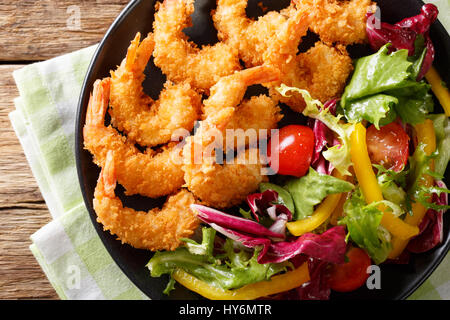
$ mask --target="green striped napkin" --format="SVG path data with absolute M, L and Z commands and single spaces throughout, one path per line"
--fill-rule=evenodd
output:
M 76 171 L 74 153 L 76 108 L 81 87 L 87 68 L 96 47 L 94 46 L 43 62 L 29 65 L 13 73 L 20 95 L 15 101 L 16 110 L 10 113 L 10 119 L 22 146 L 29 164 L 52 216 L 54 220 L 30 236 L 33 244 L 29 247 L 61 299 L 148 299 L 139 289 L 134 286 L 118 267 L 105 249 L 92 224 L 88 213 L 84 205 L 79 187 Z M 450 299 L 450 254 L 445 259 L 431 276 L 409 299 Z M 450 31 L 449 13 L 450 7 L 447 0 L 433 1 L 440 7 L 442 20 Z
M 74 154 L 76 109 L 81 86 L 89 63 L 96 47 L 94 46 L 44 62 L 29 65 L 13 73 L 20 95 L 15 101 L 16 110 L 9 115 L 15 131 L 21 143 L 30 166 L 51 214 L 54 220 L 31 236 L 32 244 L 30 248 L 42 268 L 61 299 L 148 299 L 123 273 L 112 259 L 104 247 L 93 226 L 83 201 L 78 182 Z

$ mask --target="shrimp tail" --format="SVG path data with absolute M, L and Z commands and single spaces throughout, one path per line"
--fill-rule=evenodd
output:
M 105 196 L 106 196 L 110 198 L 114 198 L 115 194 L 115 190 L 117 182 L 114 161 L 113 152 L 109 151 L 106 158 L 105 164 L 101 171 L 99 179 L 102 181 L 98 181 L 102 184 Z
M 102 126 L 104 122 L 105 116 L 108 106 L 109 102 L 110 90 L 110 78 L 106 78 L 102 80 L 95 80 L 93 94 L 91 94 L 88 105 L 86 117 L 86 125 L 97 126 Z
M 242 79 L 246 86 L 250 86 L 251 85 L 267 83 L 281 80 L 281 73 L 279 69 L 273 66 L 265 65 L 243 70 L 241 73 Z
M 138 32 L 135 37 L 128 49 L 126 59 L 125 69 L 137 75 L 139 75 L 143 73 L 150 58 L 153 52 L 155 44 L 153 34 L 149 33 L 147 37 L 140 43 L 141 34 Z

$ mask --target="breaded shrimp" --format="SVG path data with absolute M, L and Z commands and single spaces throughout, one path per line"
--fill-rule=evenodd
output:
M 277 85 L 270 87 L 270 94 L 275 98 L 288 105 L 294 110 L 298 112 L 302 112 L 305 106 L 305 102 L 300 94 L 293 93 L 289 98 L 283 97 L 277 92 L 275 88 L 282 83 L 288 86 L 292 86 L 307 90 L 314 98 L 319 100 L 324 103 L 329 100 L 340 96 L 345 88 L 346 82 L 353 69 L 352 61 L 345 48 L 341 46 L 331 47 L 319 41 L 310 49 L 306 52 L 300 54 L 286 64 L 279 64 L 282 74 L 281 80 Z
M 139 249 L 148 249 L 153 251 L 160 250 L 174 250 L 183 243 L 180 239 L 190 237 L 199 224 L 199 220 L 194 212 L 190 209 L 190 205 L 195 203 L 195 199 L 191 193 L 184 189 L 173 195 L 169 196 L 162 209 L 156 208 L 147 212 L 139 211 L 124 207 L 121 200 L 116 196 L 114 191 L 116 186 L 117 177 L 117 172 L 114 159 L 113 151 L 108 151 L 104 166 L 100 174 L 95 191 L 93 204 L 97 217 L 97 221 L 103 225 L 104 230 L 108 230 L 121 241 Z
M 258 134 L 258 130 L 265 129 L 267 130 L 267 138 L 270 138 L 271 129 L 275 129 L 278 127 L 278 123 L 283 117 L 282 113 L 277 101 L 265 95 L 251 97 L 249 100 L 245 100 L 238 106 L 237 110 L 225 126 L 225 134 L 231 131 L 233 134 L 234 140 L 229 141 L 227 135 L 224 136 L 223 148 L 228 149 L 239 149 L 250 144 L 251 143 L 250 138 L 252 129 L 255 134 Z
M 249 149 L 244 152 L 240 152 L 233 163 L 227 163 L 223 165 L 216 163 L 214 157 L 204 158 L 202 164 L 185 165 L 185 179 L 187 188 L 206 205 L 218 208 L 226 208 L 231 207 L 240 203 L 246 199 L 247 195 L 257 190 L 260 183 L 267 181 L 267 176 L 262 174 L 263 165 L 258 154 L 258 149 Z M 183 152 L 191 152 L 189 147 L 185 148 Z
M 240 58 L 242 59 L 247 67 L 259 66 L 265 63 L 265 59 L 269 53 L 268 48 L 276 43 L 278 50 L 272 50 L 269 54 L 275 54 L 287 61 L 296 54 L 298 45 L 302 36 L 306 35 L 308 29 L 310 18 L 308 12 L 297 10 L 293 5 L 279 12 L 271 11 L 260 17 L 256 20 L 249 18 L 246 14 L 246 9 L 248 0 L 217 0 L 217 8 L 213 14 L 214 24 L 219 32 L 218 38 L 233 47 L 238 49 Z
M 278 69 L 266 66 L 260 66 L 243 70 L 222 78 L 211 88 L 211 96 L 203 102 L 203 118 L 207 119 L 217 115 L 219 111 L 226 107 L 234 108 L 232 114 L 226 121 L 218 122 L 224 124 L 221 133 L 224 136 L 223 147 L 227 146 L 226 135 L 226 130 L 234 130 L 235 138 L 235 143 L 228 142 L 228 146 L 235 148 L 245 147 L 240 142 L 237 136 L 242 136 L 249 129 L 257 130 L 264 129 L 268 130 L 277 128 L 277 124 L 283 117 L 277 102 L 269 97 L 262 95 L 248 99 L 243 99 L 248 86 L 256 84 L 269 83 L 279 81 L 280 77 L 280 73 Z M 245 145 L 248 145 L 248 139 L 244 139 Z M 211 128 L 211 118 L 209 122 Z
M 248 0 L 218 0 L 217 9 L 213 16 L 216 27 L 219 31 L 219 37 L 228 43 L 237 47 L 241 57 L 247 66 L 262 65 L 270 65 L 281 69 L 281 80 L 276 83 L 265 84 L 270 88 L 271 96 L 287 104 L 294 110 L 301 112 L 305 105 L 302 96 L 296 93 L 290 98 L 281 97 L 275 89 L 282 83 L 308 90 L 313 97 L 324 102 L 341 94 L 346 82 L 347 78 L 352 70 L 352 62 L 345 48 L 341 46 L 335 48 L 318 42 L 315 47 L 304 53 L 298 54 L 298 46 L 301 41 L 301 37 L 306 34 L 308 27 L 316 22 L 315 11 L 305 4 L 297 6 L 293 5 L 279 12 L 269 12 L 255 21 L 247 17 L 245 10 Z M 365 20 L 361 18 L 363 25 Z
M 183 166 L 185 182 L 189 190 L 205 204 L 219 208 L 226 208 L 240 203 L 252 192 L 258 188 L 259 183 L 266 181 L 267 177 L 263 173 L 263 163 L 257 148 L 238 150 L 238 156 L 231 162 L 226 162 L 222 165 L 216 162 L 216 154 L 210 147 L 219 142 L 223 147 L 224 130 L 228 128 L 234 128 L 244 122 L 246 126 L 253 126 L 253 129 L 269 129 L 275 126 L 277 121 L 280 117 L 278 109 L 271 109 L 269 119 L 256 117 L 254 123 L 245 121 L 245 119 L 238 115 L 241 107 L 256 110 L 255 106 L 268 106 L 273 108 L 274 104 L 261 97 L 256 97 L 238 106 L 244 96 L 247 86 L 255 84 L 275 81 L 280 78 L 278 70 L 264 66 L 244 70 L 221 79 L 211 90 L 211 95 L 204 103 L 204 113 L 206 117 L 201 123 L 195 135 L 187 138 L 183 151 L 185 161 Z M 211 131 L 219 134 L 211 135 Z M 217 137 L 222 140 L 217 141 Z
M 282 83 L 308 90 L 313 97 L 324 102 L 341 94 L 345 86 L 346 81 L 353 68 L 351 59 L 342 44 L 359 43 L 366 39 L 365 24 L 366 20 L 365 15 L 373 3 L 369 0 L 297 0 L 288 7 L 280 12 L 268 12 L 257 20 L 248 19 L 245 11 L 248 0 L 217 0 L 217 9 L 213 16 L 216 27 L 219 31 L 219 38 L 233 46 L 238 48 L 241 59 L 249 66 L 261 65 L 265 64 L 277 67 L 281 70 L 281 81 L 268 85 L 272 97 L 289 105 L 293 110 L 301 112 L 305 105 L 302 97 L 298 93 L 289 98 L 281 97 L 275 88 Z M 318 33 L 323 42 L 318 42 L 315 46 L 305 53 L 298 54 L 298 45 L 309 28 Z M 340 43 L 333 47 L 333 42 Z
M 201 96 L 186 83 L 182 83 L 174 85 L 167 81 L 159 99 L 155 102 L 143 92 L 142 83 L 145 77 L 144 71 L 152 53 L 154 46 L 153 35 L 149 34 L 140 44 L 140 32 L 136 36 L 131 43 L 126 57 L 116 71 L 111 73 L 110 107 L 109 111 L 112 123 L 115 127 L 127 134 L 127 138 L 143 146 L 153 146 L 163 144 L 171 141 L 171 135 L 175 130 L 180 129 L 192 130 L 195 122 L 199 117 L 201 102 Z
M 293 0 L 299 9 L 306 10 L 311 13 L 314 18 L 311 22 L 311 30 L 315 33 L 319 35 L 321 40 L 328 44 L 339 43 L 345 45 L 365 42 L 367 38 L 366 31 L 366 15 L 369 10 L 373 11 L 374 2 L 370 0 Z
M 259 66 L 252 68 L 246 69 L 232 74 L 222 78 L 210 89 L 210 97 L 203 102 L 203 118 L 205 119 L 222 109 L 226 107 L 237 107 L 242 100 L 244 96 L 248 86 L 258 84 L 270 83 L 280 80 L 280 71 L 276 68 L 268 66 Z
M 104 167 L 108 152 L 112 150 L 112 156 L 114 160 L 118 181 L 126 190 L 126 195 L 139 194 L 150 197 L 157 197 L 173 193 L 181 187 L 184 183 L 183 172 L 180 165 L 175 164 L 172 159 L 177 156 L 178 151 L 173 144 L 166 146 L 158 153 L 149 148 L 143 153 L 135 147 L 134 142 L 130 141 L 120 134 L 111 126 L 105 127 L 104 122 L 109 100 L 110 78 L 101 80 L 97 80 L 94 85 L 93 94 L 90 99 L 86 115 L 86 122 L 83 129 L 84 143 L 85 148 L 91 152 L 94 157 L 94 161 L 99 167 Z
M 208 93 L 209 88 L 217 82 L 222 77 L 241 69 L 237 51 L 225 43 L 220 42 L 212 46 L 204 46 L 200 49 L 192 42 L 188 40 L 187 36 L 183 33 L 183 29 L 191 25 L 191 20 L 190 16 L 194 10 L 193 0 L 164 0 L 164 3 L 157 3 L 156 8 L 155 20 L 153 26 L 155 39 L 154 62 L 166 75 L 168 79 L 176 83 L 181 82 L 187 82 L 193 87 L 202 92 Z

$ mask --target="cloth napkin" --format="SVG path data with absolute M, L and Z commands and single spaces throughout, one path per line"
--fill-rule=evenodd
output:
M 20 95 L 14 102 L 16 109 L 8 115 L 23 148 L 27 159 L 51 214 L 54 219 L 31 236 L 32 243 L 30 249 L 61 299 L 148 299 L 123 273 L 109 255 L 93 227 L 79 188 L 74 155 L 76 108 L 81 87 L 87 68 L 96 48 L 94 46 L 43 62 L 31 64 L 13 73 Z M 450 299 L 450 254 L 444 260 L 435 271 L 409 299 Z M 432 1 L 440 7 L 440 17 L 450 31 L 449 13 L 450 9 L 448 1 Z
M 21 96 L 14 100 L 16 110 L 10 113 L 9 117 L 22 146 L 29 164 L 52 216 L 53 220 L 30 237 L 33 244 L 29 247 L 61 299 L 148 299 L 145 295 L 127 278 L 112 259 L 104 247 L 93 226 L 83 200 L 79 187 L 74 154 L 76 109 L 82 83 L 96 46 L 88 48 L 47 61 L 30 65 L 16 71 L 13 75 Z

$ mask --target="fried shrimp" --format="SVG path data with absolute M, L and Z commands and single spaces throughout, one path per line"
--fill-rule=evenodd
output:
M 149 34 L 140 44 L 140 33 L 138 33 L 128 49 L 126 57 L 116 71 L 111 73 L 110 108 L 111 121 L 114 126 L 125 133 L 129 139 L 143 146 L 153 146 L 170 142 L 173 131 L 180 129 L 192 130 L 195 122 L 199 117 L 201 102 L 201 96 L 186 83 L 182 83 L 174 85 L 167 81 L 158 100 L 154 101 L 143 92 L 142 83 L 145 77 L 144 71 L 152 53 L 154 46 L 153 35 Z
M 233 163 L 227 163 L 223 165 L 216 163 L 214 157 L 204 158 L 202 164 L 187 165 L 185 168 L 185 179 L 188 189 L 206 205 L 218 208 L 226 208 L 231 207 L 240 203 L 246 199 L 247 195 L 255 191 L 261 182 L 267 181 L 267 177 L 262 174 L 262 165 L 258 153 L 258 149 L 250 149 L 240 153 Z M 184 149 L 189 153 L 190 149 Z
M 154 62 L 170 80 L 176 83 L 181 82 L 188 82 L 193 87 L 202 92 L 208 92 L 209 88 L 217 82 L 222 77 L 241 69 L 238 55 L 235 49 L 224 43 L 220 42 L 212 46 L 204 46 L 200 49 L 192 42 L 188 40 L 187 36 L 183 33 L 183 29 L 191 25 L 191 21 L 190 15 L 194 12 L 193 0 L 164 0 L 164 2 L 157 4 L 154 25 L 153 24 L 155 40 Z
M 247 67 L 252 67 L 261 65 L 265 63 L 265 59 L 269 53 L 268 48 L 274 44 L 278 47 L 277 51 L 272 50 L 271 54 L 282 56 L 286 59 L 291 55 L 297 53 L 297 48 L 302 36 L 306 35 L 310 19 L 308 12 L 297 10 L 293 4 L 280 12 L 271 11 L 260 17 L 256 20 L 249 18 L 246 14 L 246 9 L 248 0 L 217 0 L 217 8 L 213 14 L 214 24 L 219 32 L 218 36 L 220 40 L 238 49 L 239 55 Z
M 172 160 L 177 154 L 178 150 L 175 148 L 175 144 L 171 144 L 165 147 L 158 153 L 149 148 L 143 153 L 136 148 L 133 142 L 127 139 L 111 126 L 106 127 L 104 123 L 109 100 L 110 84 L 110 78 L 101 80 L 97 80 L 94 85 L 93 95 L 91 96 L 87 110 L 85 127 L 83 128 L 84 144 L 85 148 L 91 152 L 94 157 L 94 161 L 99 167 L 104 167 L 108 152 L 112 150 L 112 156 L 114 160 L 118 181 L 126 190 L 126 195 L 139 194 L 153 198 L 170 194 L 179 189 L 184 183 L 183 172 L 180 165 L 175 164 Z
M 370 0 L 293 0 L 296 4 L 298 8 L 308 11 L 314 18 L 311 22 L 310 30 L 319 35 L 321 40 L 327 44 L 338 43 L 345 45 L 365 42 L 367 38 L 366 31 L 366 15 L 369 10 L 373 11 L 374 2 Z
M 302 96 L 297 94 L 289 98 L 283 97 L 274 89 L 282 83 L 308 90 L 313 97 L 324 102 L 339 95 L 343 90 L 347 78 L 352 70 L 352 62 L 344 47 L 340 46 L 334 47 L 319 43 L 307 52 L 298 54 L 298 46 L 309 27 L 315 22 L 315 17 L 307 5 L 297 6 L 293 4 L 280 12 L 270 11 L 256 21 L 247 17 L 246 12 L 247 0 L 218 0 L 217 9 L 213 16 L 216 27 L 219 31 L 219 35 L 222 40 L 238 48 L 241 57 L 247 66 L 268 65 L 279 68 L 281 72 L 280 81 L 266 84 L 270 91 L 271 96 L 289 105 L 293 110 L 301 112 L 305 105 Z
M 237 157 L 222 164 L 217 163 L 217 155 L 211 146 L 218 144 L 223 147 L 224 130 L 243 125 L 256 130 L 273 128 L 281 117 L 277 106 L 267 97 L 255 97 L 240 104 L 249 85 L 279 80 L 279 73 L 277 69 L 262 66 L 244 70 L 221 79 L 216 85 L 211 88 L 211 95 L 204 103 L 204 113 L 206 117 L 201 123 L 195 135 L 187 138 L 183 151 L 185 161 L 183 166 L 185 182 L 189 190 L 205 204 L 219 208 L 225 208 L 238 204 L 244 200 L 248 194 L 256 190 L 261 182 L 266 181 L 267 177 L 263 173 L 263 163 L 257 148 L 239 149 Z M 245 121 L 244 117 L 246 113 L 239 115 L 241 108 L 247 111 L 251 110 L 255 111 L 266 107 L 270 109 L 268 116 L 256 117 L 253 123 Z
M 281 110 L 276 101 L 264 95 L 256 96 L 249 99 L 243 99 L 248 86 L 256 84 L 269 83 L 280 80 L 280 73 L 278 69 L 266 66 L 258 66 L 260 67 L 249 68 L 220 79 L 211 89 L 211 96 L 203 103 L 203 118 L 205 119 L 216 114 L 225 107 L 233 107 L 235 112 L 226 121 L 221 132 L 224 137 L 223 146 L 235 148 L 243 147 L 242 142 L 248 145 L 248 137 L 243 137 L 249 129 L 256 131 L 263 129 L 269 130 L 277 128 L 277 124 L 282 118 Z M 227 130 L 233 130 L 235 143 L 230 145 L 233 141 L 227 141 L 226 134 Z
M 228 150 L 233 149 L 239 149 L 250 144 L 252 137 L 251 133 L 258 134 L 259 130 L 267 129 L 267 139 L 270 135 L 270 130 L 278 128 L 278 122 L 284 117 L 281 113 L 281 109 L 278 105 L 277 101 L 265 95 L 259 95 L 261 96 L 256 96 L 242 102 L 228 122 L 225 127 L 225 133 L 223 147 Z M 229 131 L 232 135 L 228 136 Z M 252 140 L 256 141 L 255 136 Z
M 210 89 L 210 97 L 203 102 L 203 118 L 205 119 L 222 109 L 226 107 L 237 107 L 244 97 L 248 86 L 258 84 L 271 83 L 280 79 L 280 73 L 278 69 L 270 66 L 260 66 L 240 71 L 222 78 Z
M 284 64 L 279 64 L 282 74 L 282 79 L 277 85 L 283 83 L 288 86 L 291 86 L 307 90 L 314 98 L 324 102 L 341 95 L 345 87 L 346 81 L 353 69 L 352 61 L 345 48 L 341 46 L 331 47 L 319 41 L 315 45 L 305 53 L 301 53 L 288 63 Z M 275 98 L 288 105 L 294 110 L 298 112 L 303 111 L 305 104 L 303 97 L 299 94 L 294 93 L 289 97 L 283 97 L 275 90 L 276 86 L 270 87 L 270 94 Z
M 103 225 L 104 230 L 108 230 L 113 234 L 117 236 L 119 240 L 132 246 L 139 249 L 148 249 L 153 251 L 160 250 L 174 250 L 182 244 L 181 238 L 185 238 L 190 237 L 198 226 L 199 222 L 194 211 L 190 209 L 190 205 L 195 203 L 195 199 L 191 193 L 184 189 L 173 195 L 169 196 L 162 209 L 156 208 L 147 212 L 139 211 L 124 207 L 121 200 L 116 196 L 114 191 L 116 186 L 117 178 L 116 176 L 118 171 L 116 170 L 113 151 L 109 151 L 106 157 L 105 163 L 99 177 L 95 191 L 93 204 L 97 217 L 97 221 Z

